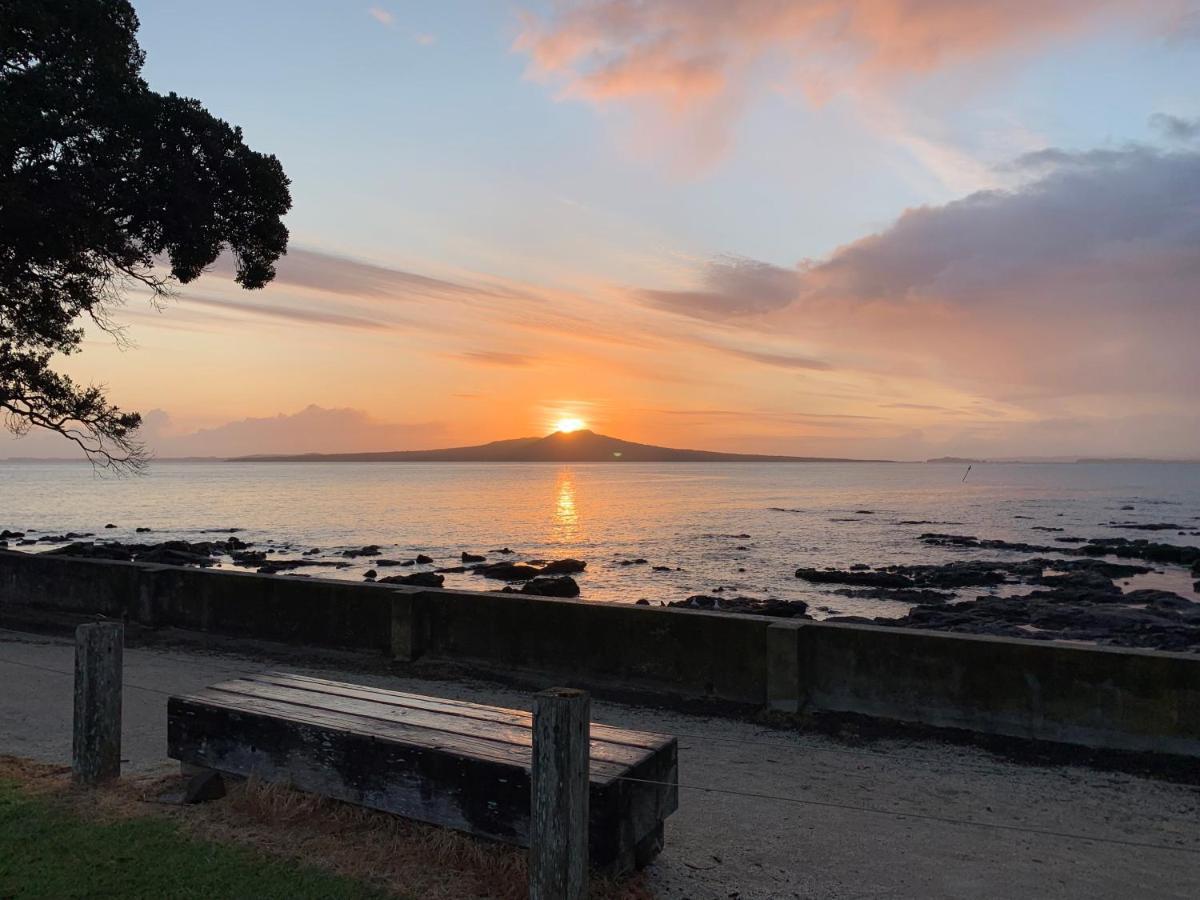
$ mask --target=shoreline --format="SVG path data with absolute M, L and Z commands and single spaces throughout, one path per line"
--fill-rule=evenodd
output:
M 303 549 L 294 542 L 244 541 L 241 528 L 205 529 L 205 540 L 156 539 L 150 528 L 134 529 L 139 541 L 106 540 L 103 531 L 119 531 L 111 522 L 98 532 L 52 534 L 6 529 L 0 531 L 0 549 L 103 560 L 132 561 L 304 578 L 329 577 L 344 581 L 578 598 L 594 602 L 666 607 L 818 621 L 1200 653 L 1200 547 L 1160 543 L 1146 538 L 1056 538 L 1058 545 L 980 539 L 972 535 L 925 533 L 918 538 L 925 546 L 1014 558 L 965 558 L 918 564 L 854 565 L 847 569 L 799 567 L 793 576 L 812 593 L 805 599 L 753 596 L 720 586 L 683 597 L 588 598 L 588 560 L 533 558 L 506 547 L 485 550 L 462 550 L 457 557 L 434 556 L 375 545 Z M 830 596 L 878 601 L 895 610 L 895 614 L 870 616 L 842 613 L 821 601 Z M 610 567 L 671 572 L 673 568 L 639 557 L 600 562 Z M 1139 531 L 1159 532 L 1182 527 L 1172 522 L 1129 525 Z

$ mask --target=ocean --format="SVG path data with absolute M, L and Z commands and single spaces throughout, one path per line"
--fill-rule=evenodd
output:
M 467 464 L 463 463 L 244 463 L 163 461 L 138 478 L 97 478 L 85 463 L 0 463 L 0 528 L 28 532 L 31 539 L 70 531 L 123 542 L 214 539 L 214 532 L 238 528 L 237 537 L 286 560 L 319 548 L 309 559 L 349 561 L 347 568 L 297 569 L 299 573 L 361 581 L 373 558 L 344 559 L 342 551 L 376 543 L 384 558 L 405 559 L 424 552 L 440 567 L 457 564 L 463 551 L 514 560 L 579 558 L 589 565 L 580 577 L 581 599 L 600 602 L 671 601 L 721 589 L 720 595 L 806 600 L 818 619 L 829 615 L 901 616 L 909 607 L 896 601 L 845 597 L 794 578 L 795 568 L 947 562 L 954 559 L 1021 558 L 1021 554 L 930 546 L 918 540 L 923 532 L 953 533 L 1047 545 L 1060 536 L 1145 538 L 1164 543 L 1200 545 L 1200 491 L 1200 464 L 1107 463 L 975 464 L 964 483 L 964 464 L 716 463 Z M 1161 566 L 1162 572 L 1133 578 L 1130 587 L 1162 587 L 1200 601 L 1184 568 Z M 445 586 L 496 589 L 496 583 L 471 574 L 450 574 Z M 1128 529 L 1129 524 L 1173 523 L 1182 528 L 1148 532 Z M 43 550 L 60 544 L 44 542 L 23 550 Z M 499 548 L 512 548 L 513 556 L 495 555 Z M 969 588 L 965 600 L 987 591 Z

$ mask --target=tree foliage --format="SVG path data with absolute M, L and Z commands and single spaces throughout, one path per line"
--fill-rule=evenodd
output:
M 144 55 L 136 40 L 138 21 L 128 0 L 0 0 L 0 403 L 8 428 L 19 435 L 36 426 L 55 430 L 76 443 L 98 465 L 123 469 L 139 467 L 147 455 L 136 434 L 141 417 L 111 405 L 101 387 L 80 385 L 52 368 L 56 356 L 78 353 L 88 321 L 123 341 L 112 312 L 130 292 L 144 293 L 159 305 L 176 285 L 194 280 L 225 251 L 233 254 L 237 282 L 247 289 L 261 288 L 275 276 L 274 263 L 286 250 L 288 233 L 281 219 L 291 206 L 288 181 L 277 158 L 249 150 L 239 129 L 211 115 L 197 100 L 151 91 L 141 76 Z

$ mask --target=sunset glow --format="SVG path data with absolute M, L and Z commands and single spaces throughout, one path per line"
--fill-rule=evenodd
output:
M 82 353 L 62 359 L 61 370 L 81 384 L 106 384 L 115 405 L 144 414 L 143 440 L 158 457 L 436 448 L 583 430 L 656 445 L 757 453 L 916 459 L 945 456 L 1197 456 L 1200 446 L 1196 212 L 1200 199 L 1200 106 L 1188 84 L 1200 84 L 1200 41 L 1171 37 L 1187 4 L 1068 0 L 1007 6 L 946 0 L 812 3 L 571 0 L 547 4 L 449 4 L 290 4 L 287 43 L 268 4 L 158 4 L 136 0 L 150 87 L 191 92 L 281 161 L 292 183 L 291 243 L 265 290 L 242 291 L 224 257 L 159 311 L 135 292 L 119 312 L 132 352 L 93 328 Z M 72 456 L 70 444 L 37 432 L 21 441 L 0 437 L 0 456 Z M 1088 85 L 1121 84 L 1101 102 Z M 223 68 L 214 70 L 211 47 L 226 46 Z
M 557 420 L 554 426 L 554 430 L 558 432 L 568 433 L 584 429 L 586 428 L 586 424 L 582 419 L 575 417 L 564 417 Z

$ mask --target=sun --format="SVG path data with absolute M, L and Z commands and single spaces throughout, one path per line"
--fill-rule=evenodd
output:
M 567 433 L 584 429 L 587 425 L 582 419 L 575 417 L 564 417 L 557 420 L 554 424 L 555 431 Z

